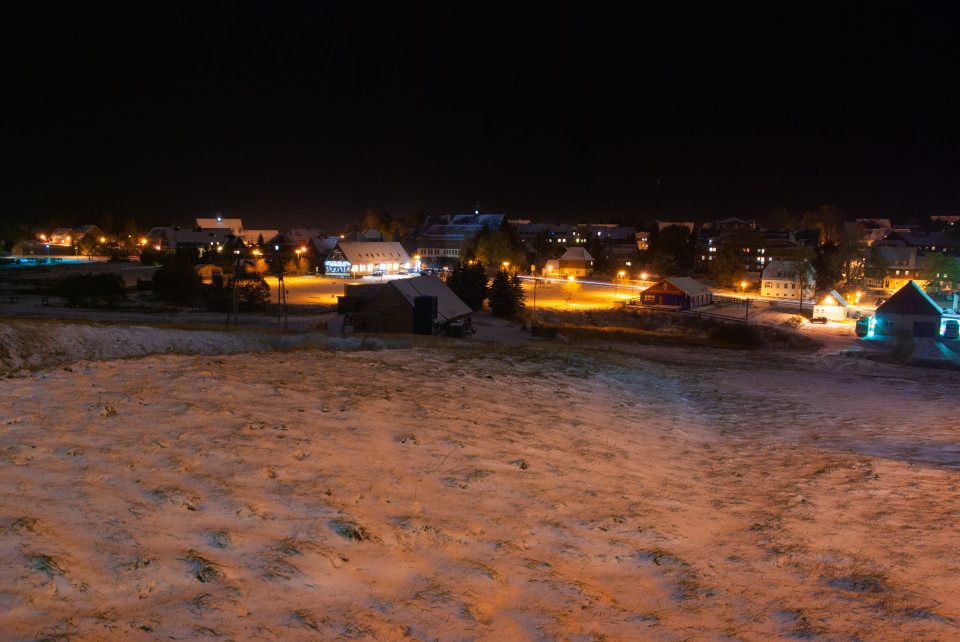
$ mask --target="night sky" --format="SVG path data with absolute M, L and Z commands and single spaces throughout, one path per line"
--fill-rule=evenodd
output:
M 543 221 L 653 220 L 659 198 L 659 218 L 701 221 L 730 216 L 761 219 L 778 207 L 798 216 L 823 204 L 836 204 L 855 217 L 924 218 L 932 214 L 960 214 L 960 136 L 958 132 L 956 16 L 912 9 L 885 12 L 876 4 L 847 9 L 832 5 L 769 3 L 765 10 L 683 4 L 669 9 L 643 3 L 352 3 L 157 2 L 155 3 L 8 3 L 2 14 L 5 111 L 2 133 L 7 168 L 2 183 L 2 217 L 42 222 L 58 216 L 89 223 L 104 214 L 147 222 L 188 224 L 198 216 L 242 217 L 248 227 L 314 226 L 335 232 L 371 208 L 405 218 L 420 208 L 433 213 L 467 213 L 479 200 L 482 210 Z

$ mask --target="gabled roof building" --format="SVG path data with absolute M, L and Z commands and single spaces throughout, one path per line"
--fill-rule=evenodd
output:
M 338 297 L 338 313 L 344 314 L 344 327 L 360 332 L 431 334 L 444 334 L 449 332 L 451 326 L 468 320 L 472 311 L 443 281 L 433 275 L 365 284 L 345 284 L 345 296 Z
M 329 276 L 338 276 L 347 278 L 365 276 L 375 272 L 394 273 L 411 267 L 410 257 L 399 242 L 372 242 L 340 240 L 326 259 L 324 263 L 325 273 Z
M 874 330 L 876 334 L 893 336 L 903 329 L 915 337 L 935 337 L 939 332 L 943 311 L 915 282 L 911 281 L 891 296 L 887 301 L 877 308 L 875 315 L 876 320 Z
M 442 259 L 459 260 L 461 246 L 464 240 L 484 230 L 494 231 L 500 228 L 505 218 L 504 214 L 481 214 L 477 212 L 473 214 L 451 215 L 434 215 L 428 216 L 417 238 L 417 253 L 425 263 Z
M 673 277 L 660 281 L 641 292 L 637 302 L 642 306 L 651 307 L 672 308 L 678 310 L 688 310 L 705 306 L 712 304 L 712 292 L 705 286 L 689 277 Z

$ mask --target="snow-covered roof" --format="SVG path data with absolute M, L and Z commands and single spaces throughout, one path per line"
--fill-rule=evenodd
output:
M 665 280 L 690 296 L 699 296 L 710 292 L 709 288 L 689 277 L 672 277 Z
M 370 242 L 341 240 L 337 245 L 347 260 L 352 264 L 405 263 L 410 261 L 409 256 L 404 249 L 401 243 L 395 242 Z
M 425 222 L 420 237 L 441 237 L 462 238 L 466 235 L 475 233 L 484 229 L 497 230 L 506 216 L 502 214 L 466 214 L 462 215 L 430 215 Z
M 214 218 L 196 218 L 196 227 L 203 229 L 226 230 L 236 234 L 243 231 L 242 219 L 232 219 L 218 217 Z
M 232 235 L 229 230 L 210 230 L 197 232 L 192 230 L 175 230 L 167 228 L 166 236 L 171 247 L 175 248 L 180 245 L 213 245 L 225 243 L 228 239 Z
M 567 250 L 560 258 L 561 261 L 593 261 L 594 259 L 586 250 L 585 248 L 579 247 L 572 247 Z
M 834 289 L 830 291 L 829 295 L 835 300 L 837 304 L 844 307 L 848 307 L 849 303 L 844 296 Z
M 252 230 L 248 229 L 237 235 L 243 239 L 245 243 L 256 244 L 261 237 L 266 241 L 277 234 L 279 230 L 273 229 L 254 229 Z
M 761 278 L 774 280 L 780 279 L 799 280 L 797 261 L 771 260 L 763 270 Z M 805 266 L 808 280 L 813 276 L 814 270 L 807 260 L 799 261 Z
M 390 285 L 396 289 L 413 305 L 416 296 L 437 296 L 437 310 L 440 323 L 445 323 L 467 315 L 472 312 L 471 308 L 467 305 L 441 280 L 435 276 L 429 275 L 391 281 Z

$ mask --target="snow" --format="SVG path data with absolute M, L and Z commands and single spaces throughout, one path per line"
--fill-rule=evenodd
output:
M 135 326 L 0 321 L 0 504 L 0 629 L 9 638 L 55 637 L 147 639 L 216 636 L 238 639 L 655 639 L 740 637 L 957 638 L 960 592 L 956 533 L 960 516 L 960 408 L 956 373 L 897 367 L 842 356 L 621 345 L 512 344 L 404 338 L 347 341 L 314 334 L 180 330 Z

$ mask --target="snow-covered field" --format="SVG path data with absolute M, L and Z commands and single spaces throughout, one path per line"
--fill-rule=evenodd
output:
M 234 639 L 650 639 L 811 637 L 956 639 L 960 634 L 960 410 L 957 374 L 896 367 L 840 356 L 627 346 L 502 345 L 472 341 L 334 341 L 312 336 L 27 322 L 0 323 L 0 628 L 3 638 L 173 639 L 212 636 Z

